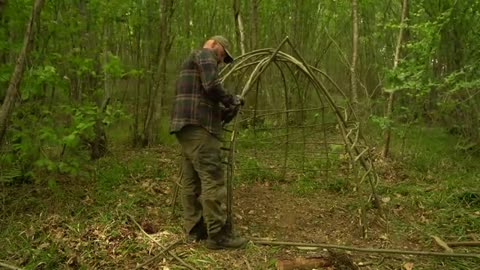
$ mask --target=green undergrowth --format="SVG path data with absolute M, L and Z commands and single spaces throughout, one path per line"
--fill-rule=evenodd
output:
M 430 230 L 443 235 L 454 236 L 461 238 L 473 233 L 477 233 L 480 226 L 480 170 L 478 166 L 479 159 L 455 148 L 455 143 L 457 139 L 439 129 L 432 128 L 424 129 L 413 130 L 410 136 L 408 151 L 405 151 L 402 161 L 406 177 L 402 180 L 394 180 L 383 187 L 385 191 L 397 198 L 408 198 L 406 206 L 426 213 L 424 229 L 426 233 Z
M 458 139 L 440 129 L 434 128 L 415 128 L 410 130 L 404 143 L 398 137 L 393 146 L 393 160 L 388 161 L 397 164 L 382 171 L 389 171 L 385 180 L 379 185 L 378 190 L 384 200 L 384 204 L 389 213 L 388 219 L 394 226 L 395 234 L 406 235 L 434 249 L 438 248 L 431 236 L 436 236 L 446 241 L 470 241 L 478 239 L 480 231 L 480 170 L 478 166 L 479 158 L 474 156 L 467 152 L 458 150 L 455 146 Z M 446 260 L 438 265 L 444 264 L 448 265 L 448 269 L 479 269 L 474 267 L 475 263 L 468 260 Z M 456 248 L 455 252 L 480 252 L 479 248 Z
M 456 146 L 459 139 L 440 128 L 412 126 L 400 136 L 394 132 L 390 158 L 377 160 L 377 165 L 380 181 L 376 188 L 386 212 L 390 233 L 400 238 L 408 236 L 409 240 L 418 243 L 427 249 L 440 250 L 431 237 L 437 236 L 447 241 L 471 241 L 480 238 L 480 170 L 478 166 L 480 158 L 469 152 L 460 150 Z M 366 201 L 364 192 L 356 192 L 357 182 L 349 175 L 343 175 L 338 171 L 342 171 L 341 167 L 332 173 L 328 178 L 321 174 L 298 171 L 286 181 L 267 165 L 270 160 L 276 160 L 278 165 L 283 155 L 239 160 L 239 171 L 236 181 L 253 182 L 268 182 L 275 187 L 276 183 L 290 186 L 284 190 L 306 197 L 327 192 L 341 198 L 357 193 L 358 199 L 348 203 L 348 209 L 354 210 L 362 207 Z M 431 269 L 476 269 L 472 260 L 460 260 L 432 260 Z M 369 134 L 374 139 L 369 143 L 381 150 L 382 144 L 381 136 Z M 456 248 L 456 252 L 473 252 L 480 253 L 480 248 Z M 363 191 L 369 191 L 368 185 L 364 182 L 359 188 Z M 333 159 L 332 165 L 341 165 L 341 159 Z M 373 129 L 370 133 L 376 132 L 380 135 L 380 131 Z M 308 160 L 312 165 L 317 161 Z
M 3 186 L 2 195 L 2 215 L 0 221 L 0 238 L 3 242 L 0 246 L 0 260 L 28 269 L 124 269 L 133 267 L 137 257 L 147 257 L 148 247 L 147 242 L 138 240 L 135 236 L 138 230 L 127 215 L 133 215 L 140 223 L 147 215 L 152 219 L 150 227 L 158 228 L 160 223 L 166 221 L 167 211 L 148 211 L 151 207 L 166 203 L 170 198 L 170 184 L 167 180 L 165 172 L 168 168 L 158 166 L 158 155 L 153 151 L 145 150 L 141 154 L 121 153 L 121 157 L 111 155 L 98 161 L 85 172 L 89 177 L 70 178 L 57 176 L 55 183 L 51 185 L 27 184 L 20 184 L 13 186 Z
M 122 147 L 113 149 L 108 156 L 85 168 L 78 177 L 70 177 L 65 175 L 47 176 L 53 180 L 40 183 L 20 183 L 13 185 L 2 185 L 0 231 L 0 260 L 29 269 L 132 269 L 137 262 L 144 262 L 150 255 L 151 243 L 139 236 L 139 230 L 126 214 L 132 215 L 145 229 L 149 228 L 153 232 L 166 231 L 168 235 L 181 235 L 181 226 L 178 213 L 172 218 L 169 205 L 172 197 L 172 183 L 178 179 L 178 150 L 171 147 L 147 149 L 130 149 L 122 143 Z M 478 167 L 478 158 L 455 149 L 455 138 L 435 128 L 412 128 L 404 142 L 397 137 L 393 138 L 391 159 L 376 161 L 380 180 L 377 190 L 387 216 L 389 237 L 403 239 L 408 244 L 415 244 L 430 250 L 439 250 L 430 236 L 435 235 L 447 241 L 466 241 L 480 238 L 480 171 Z M 351 172 L 347 170 L 342 154 L 332 158 L 330 165 L 338 166 L 336 170 L 329 171 L 328 177 L 323 173 L 301 169 L 282 171 L 276 166 L 282 163 L 283 155 L 262 157 L 260 150 L 257 155 L 239 155 L 236 165 L 235 184 L 249 185 L 264 184 L 303 198 L 309 198 L 322 194 L 329 194 L 329 198 L 341 200 L 337 205 L 345 205 L 345 211 L 351 211 L 354 220 L 358 209 L 365 205 L 369 190 L 367 183 L 357 184 Z M 243 255 L 264 268 L 273 269 L 279 248 L 261 248 L 250 244 Z M 204 248 L 187 249 L 187 261 L 199 267 L 212 268 L 222 265 L 222 254 L 217 256 Z M 417 269 L 475 269 L 475 262 L 468 260 L 430 259 L 421 261 L 425 267 Z M 290 167 L 303 165 L 312 168 L 325 168 L 325 160 L 287 160 Z M 480 252 L 474 248 L 455 248 L 457 252 Z M 240 144 L 236 149 L 241 154 L 245 151 Z M 240 264 L 231 269 L 244 269 L 245 265 Z M 261 253 L 265 258 L 256 258 L 256 253 Z

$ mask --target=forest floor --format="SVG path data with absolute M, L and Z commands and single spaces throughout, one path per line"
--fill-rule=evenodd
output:
M 45 180 L 45 185 L 28 183 L 4 186 L 0 194 L 2 213 L 0 223 L 0 262 L 26 269 L 134 269 L 144 263 L 143 269 L 189 269 L 169 254 L 161 252 L 164 247 L 177 243 L 170 249 L 187 264 L 196 269 L 277 269 L 277 265 L 300 257 L 305 262 L 321 258 L 332 265 L 317 269 L 429 269 L 480 269 L 480 258 L 456 258 L 387 254 L 295 247 L 260 245 L 251 240 L 245 249 L 213 251 L 206 249 L 203 243 L 185 243 L 181 227 L 181 208 L 172 213 L 173 186 L 178 177 L 178 148 L 165 146 L 148 149 L 113 149 L 109 156 L 99 161 L 76 178 L 59 176 L 55 181 Z M 234 221 L 236 232 L 248 238 L 372 248 L 443 252 L 431 236 L 436 236 L 446 241 L 480 241 L 480 200 L 478 158 L 460 159 L 431 144 L 422 146 L 426 155 L 417 154 L 404 162 L 381 162 L 377 164 L 382 182 L 377 186 L 386 220 L 379 219 L 376 210 L 369 207 L 365 213 L 358 212 L 367 199 L 336 181 L 330 185 L 304 186 L 300 183 L 287 182 L 253 181 L 236 183 L 234 190 Z M 480 248 L 456 247 L 454 253 L 480 253 Z M 437 139 L 444 144 L 446 137 L 442 135 Z M 366 226 L 366 236 L 360 225 L 361 221 Z

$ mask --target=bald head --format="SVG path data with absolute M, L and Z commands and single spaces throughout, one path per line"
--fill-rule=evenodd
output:
M 218 57 L 221 58 L 220 62 L 231 63 L 235 60 L 230 52 L 231 46 L 229 40 L 223 36 L 219 35 L 215 35 L 217 36 L 213 36 L 206 41 L 204 45 L 204 48 L 208 48 L 212 49 L 216 52 Z
M 225 61 L 226 53 L 222 45 L 218 42 L 214 40 L 210 39 L 204 43 L 203 49 L 204 48 L 205 48 L 213 50 L 217 57 L 217 63 L 219 64 Z

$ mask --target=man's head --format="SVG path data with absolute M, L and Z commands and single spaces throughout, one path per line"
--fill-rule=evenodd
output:
M 232 55 L 229 50 L 230 48 L 230 42 L 224 37 L 219 35 L 211 37 L 206 43 L 205 42 L 204 48 L 209 48 L 213 50 L 214 50 L 217 55 L 218 59 L 218 62 L 232 63 L 234 59 Z

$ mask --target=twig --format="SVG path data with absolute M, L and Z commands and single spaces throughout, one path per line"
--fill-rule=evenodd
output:
M 3 267 L 8 268 L 6 269 L 19 270 L 23 270 L 23 268 L 15 267 L 17 266 L 10 265 L 6 263 L 0 262 L 0 266 Z
M 339 249 L 353 251 L 371 253 L 386 253 L 393 254 L 416 255 L 430 256 L 449 257 L 454 257 L 475 258 L 480 260 L 480 254 L 472 253 L 471 254 L 465 253 L 454 253 L 432 252 L 423 251 L 403 250 L 384 249 L 368 248 L 360 248 L 356 247 L 325 244 L 306 243 L 292 242 L 270 241 L 262 240 L 258 240 L 252 239 L 253 243 L 258 244 L 265 245 L 288 246 L 294 246 L 315 247 L 335 249 Z
M 160 243 L 155 239 L 144 231 L 140 224 L 133 218 L 134 217 L 127 213 L 125 214 L 132 220 L 145 236 L 146 236 L 152 241 L 162 248 L 162 249 L 166 250 L 166 252 L 178 261 L 183 265 L 189 269 L 194 270 L 196 270 L 196 268 L 187 263 L 179 257 L 172 251 L 169 250 Z
M 247 259 L 245 258 L 244 260 L 248 270 L 252 270 L 252 269 Z
M 178 243 L 184 241 L 181 239 L 178 240 L 172 243 L 160 251 L 161 252 L 148 260 L 141 264 L 137 265 L 135 269 L 139 269 L 151 263 L 158 258 L 164 253 L 168 251 L 173 247 L 178 244 Z

